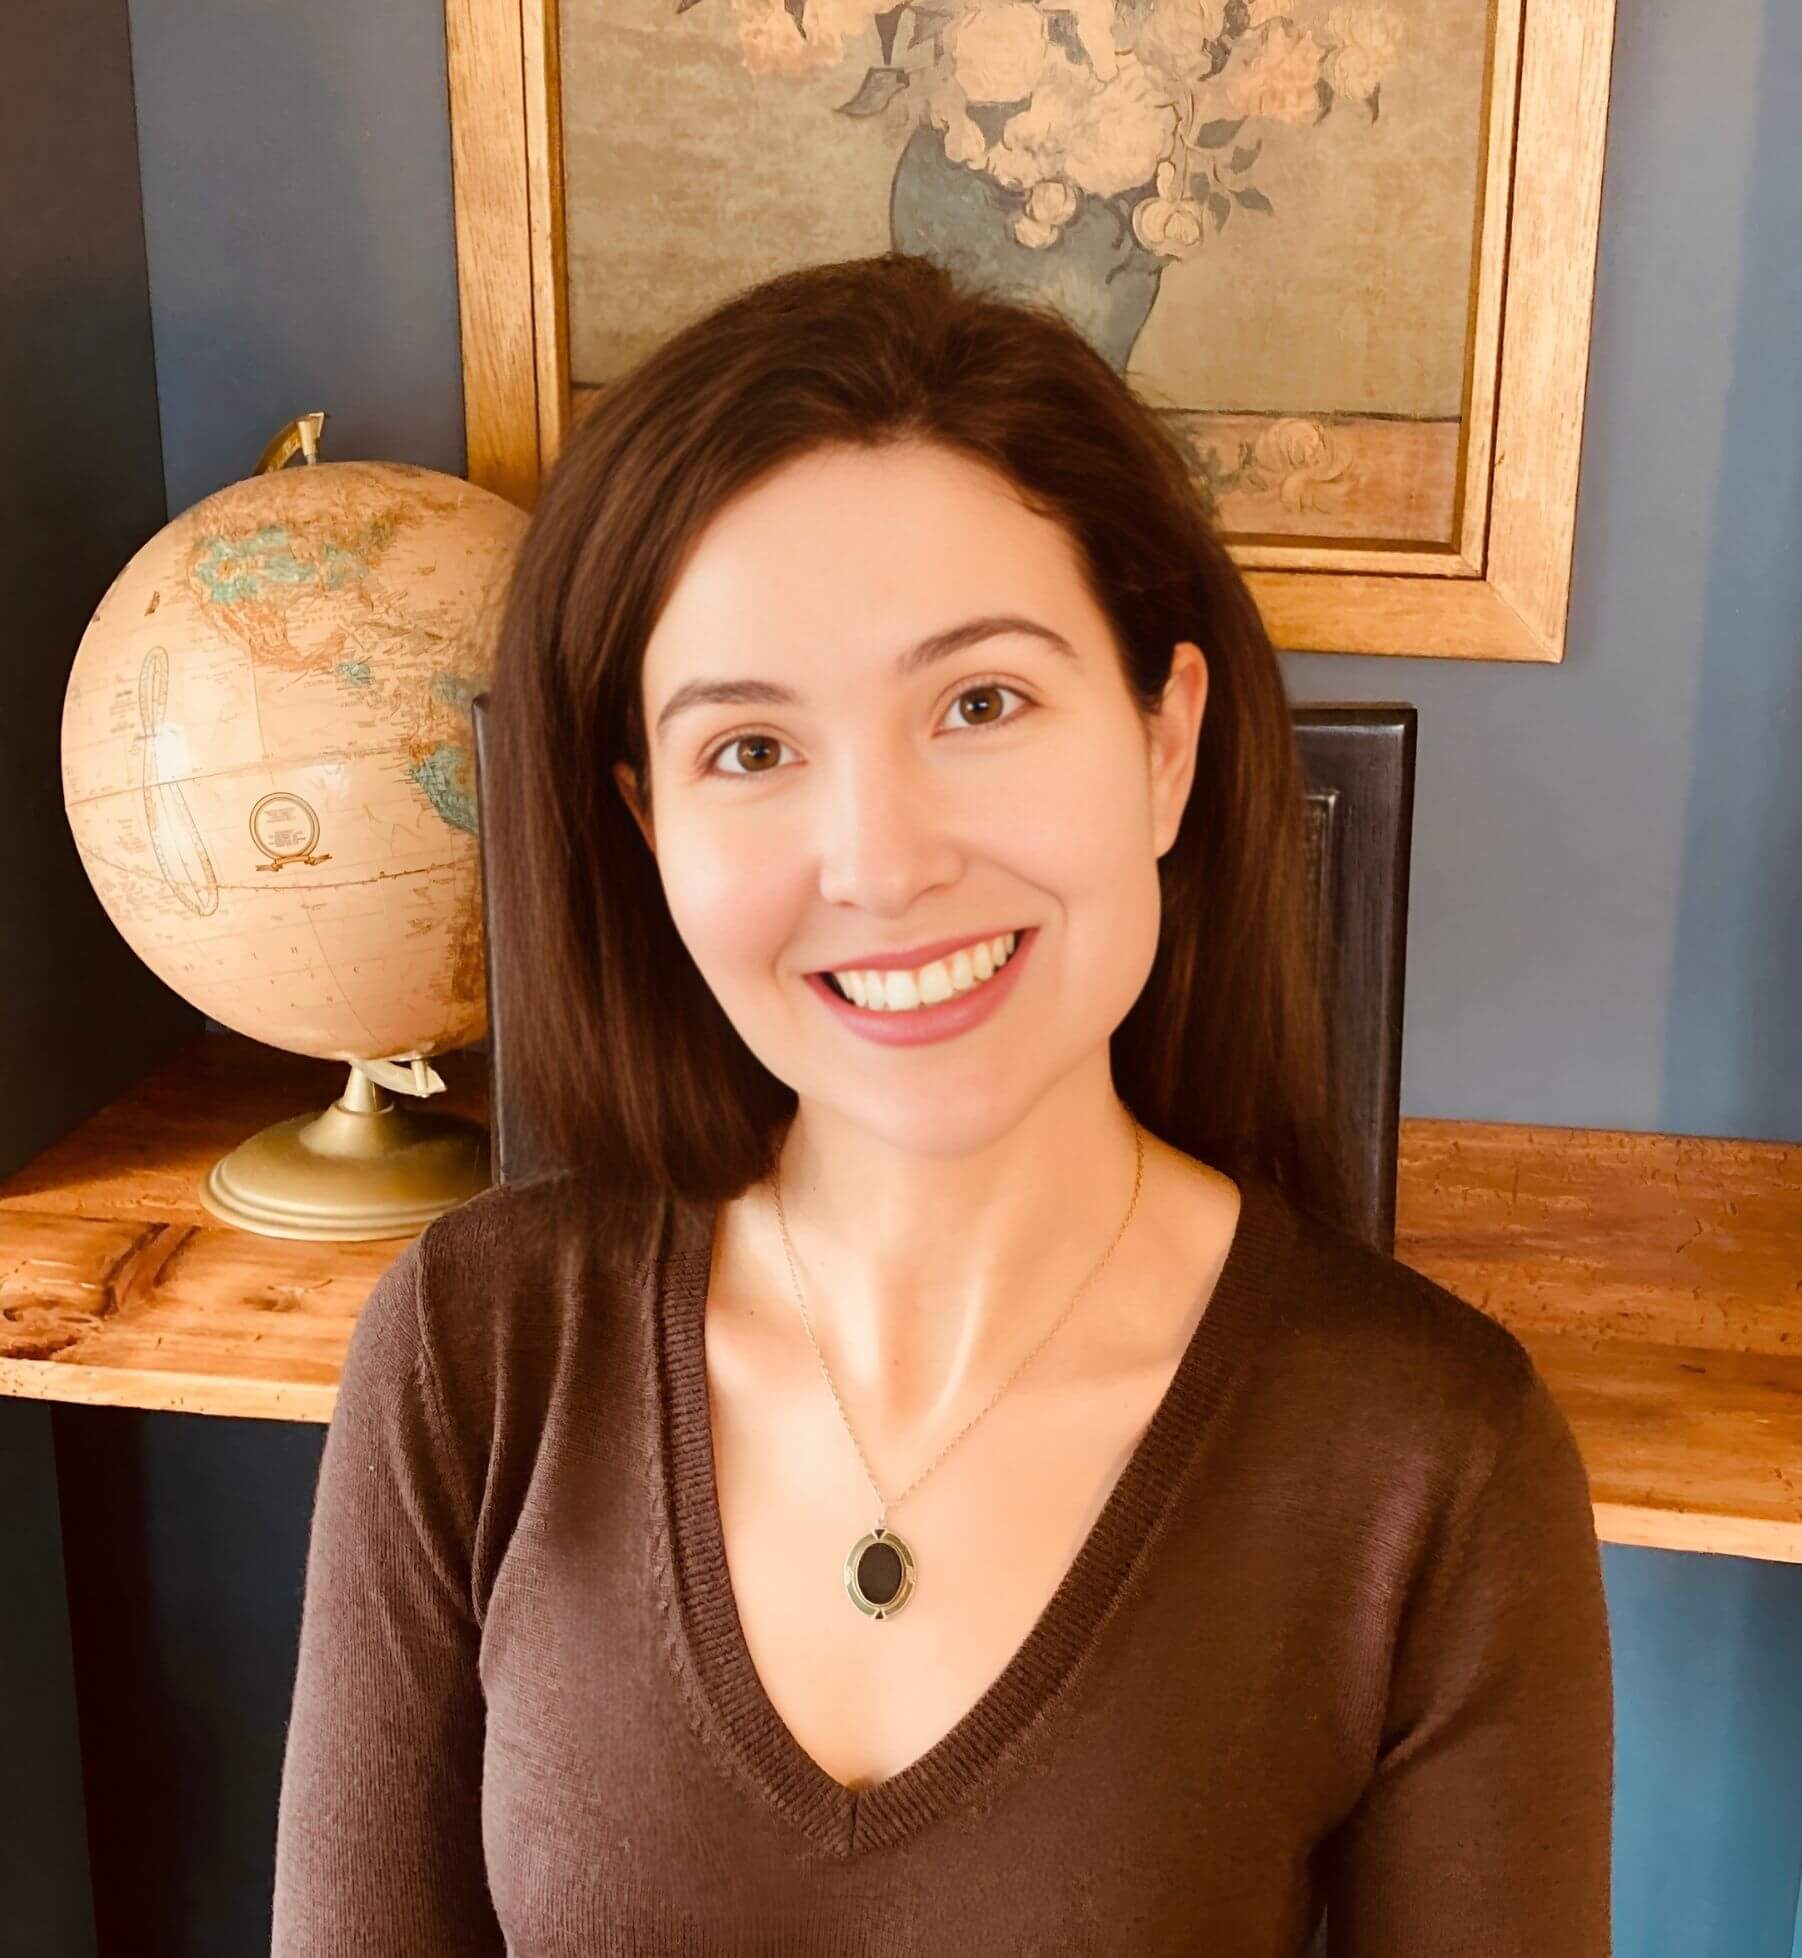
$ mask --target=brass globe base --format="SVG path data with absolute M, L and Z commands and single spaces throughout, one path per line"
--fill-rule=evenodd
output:
M 479 1123 L 455 1115 L 423 1113 L 399 1105 L 354 1065 L 345 1096 L 321 1113 L 296 1116 L 269 1126 L 243 1141 L 213 1165 L 200 1186 L 200 1199 L 212 1216 L 241 1229 L 278 1239 L 365 1240 L 416 1235 L 432 1219 L 491 1186 L 488 1131 Z

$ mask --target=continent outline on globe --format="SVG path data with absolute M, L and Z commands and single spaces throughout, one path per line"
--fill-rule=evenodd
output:
M 175 992 L 219 1023 L 278 1048 L 351 1062 L 411 1059 L 472 1044 L 487 1028 L 476 792 L 469 705 L 490 682 L 498 618 L 527 514 L 497 495 L 437 470 L 384 461 L 318 462 L 252 476 L 202 499 L 149 539 L 111 582 L 76 650 L 61 725 L 65 807 L 76 847 L 101 905 L 133 950 Z

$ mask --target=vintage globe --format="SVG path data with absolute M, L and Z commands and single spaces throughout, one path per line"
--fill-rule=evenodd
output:
M 250 1194 L 209 1190 L 215 1210 L 274 1235 L 369 1236 L 445 1207 L 441 1191 L 408 1205 L 369 1166 L 429 1144 L 430 1127 L 377 1132 L 357 1122 L 389 1107 L 379 1085 L 443 1086 L 424 1059 L 480 1040 L 487 1026 L 471 699 L 487 685 L 505 583 L 527 516 L 504 498 L 439 471 L 390 462 L 310 462 L 255 474 L 197 502 L 142 546 L 106 591 L 78 647 L 67 689 L 60 737 L 66 814 L 84 867 L 107 914 L 137 955 L 174 991 L 217 1022 L 275 1047 L 354 1064 L 346 1097 L 294 1163 L 299 1182 Z

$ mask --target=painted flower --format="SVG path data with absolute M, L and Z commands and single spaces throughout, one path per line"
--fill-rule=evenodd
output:
M 1014 220 L 1012 229 L 1016 240 L 1022 245 L 1042 249 L 1056 243 L 1064 226 L 1075 213 L 1079 199 L 1073 187 L 1059 179 L 1045 179 L 1034 185 L 1028 194 L 1025 208 Z
M 1383 6 L 1336 5 L 1326 19 L 1323 30 L 1330 47 L 1323 70 L 1335 91 L 1359 100 L 1367 100 L 1379 85 L 1402 37 L 1402 21 L 1396 13 Z
M 1147 183 L 1171 150 L 1177 115 L 1158 78 L 1130 51 L 1121 51 L 1114 78 L 1099 83 L 1087 65 L 1075 63 L 1054 43 L 1029 105 L 1007 121 L 1001 141 L 988 151 L 988 170 L 1005 186 L 1026 190 L 1047 179 L 1061 179 L 1092 196 L 1106 197 Z
M 1044 67 L 1049 41 L 1045 18 L 1032 0 L 980 0 L 945 27 L 944 44 L 951 71 L 968 101 L 1012 102 L 1032 95 Z
M 1194 199 L 1174 197 L 1176 164 L 1168 157 L 1156 167 L 1156 193 L 1141 200 L 1132 209 L 1133 232 L 1142 246 L 1169 257 L 1180 259 L 1192 256 L 1204 240 L 1204 212 Z
M 921 12 L 912 47 L 933 54 L 904 73 L 894 66 L 871 66 L 858 114 L 883 110 L 898 135 L 905 125 L 938 130 L 949 162 L 986 173 L 1022 198 L 1011 224 L 1016 241 L 1036 250 L 1054 246 L 1088 197 L 1110 198 L 1156 186 L 1130 209 L 1134 234 L 1141 246 L 1169 258 L 1187 257 L 1202 247 L 1210 212 L 1227 209 L 1225 196 L 1192 197 L 1176 145 L 1208 125 L 1252 119 L 1312 124 L 1337 92 L 1363 99 L 1376 114 L 1376 90 L 1403 32 L 1397 12 L 1379 0 L 1012 0 L 939 0 Z M 892 0 L 731 0 L 747 72 L 803 76 L 830 69 L 893 11 Z M 1284 503 L 1325 493 L 1346 470 L 1320 426 L 1293 418 L 1265 431 L 1252 467 L 1280 482 Z M 1017 105 L 994 142 L 981 104 Z M 1243 185 L 1233 193 L 1248 208 L 1271 209 L 1256 190 Z M 887 95 L 878 102 L 868 84 L 880 78 Z
M 751 73 L 803 75 L 836 65 L 844 56 L 847 44 L 869 30 L 876 14 L 885 10 L 887 0 L 807 0 L 798 26 L 785 0 L 732 0 L 744 66 Z
M 976 170 L 983 170 L 988 149 L 987 137 L 968 113 L 968 99 L 952 73 L 937 70 L 928 85 L 923 99 L 923 118 L 926 123 L 942 131 L 944 152 L 948 161 Z
M 1256 116 L 1287 123 L 1313 122 L 1319 114 L 1318 82 L 1324 50 L 1311 33 L 1298 30 L 1288 18 L 1282 17 L 1270 20 L 1262 30 L 1241 36 L 1225 69 L 1197 90 L 1197 122 Z
M 1295 514 L 1334 507 L 1352 483 L 1351 458 L 1338 455 L 1328 430 L 1305 418 L 1289 417 L 1273 422 L 1260 433 L 1253 447 L 1253 468 L 1263 487 L 1276 489 L 1284 508 Z
M 1070 16 L 1074 32 L 1098 79 L 1104 82 L 1111 80 L 1115 74 L 1118 57 L 1114 39 L 1114 31 L 1117 13 L 1116 0 L 1066 0 L 1066 10 Z
M 1225 0 L 1156 0 L 1141 23 L 1133 50 L 1142 62 L 1160 69 L 1169 83 L 1192 81 L 1206 75 L 1212 64 L 1210 44 L 1218 39 L 1224 28 Z

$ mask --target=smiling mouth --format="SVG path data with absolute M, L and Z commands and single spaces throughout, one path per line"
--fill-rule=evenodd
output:
M 824 968 L 815 975 L 837 996 L 848 1004 L 854 1005 L 858 1003 L 848 994 L 833 970 Z M 1027 926 L 1009 927 L 1015 939 L 1015 947 L 1006 962 L 1010 964 L 1018 957 L 1029 935 L 1037 927 Z M 940 962 L 949 965 L 949 958 Z M 971 941 L 975 944 L 984 941 Z

